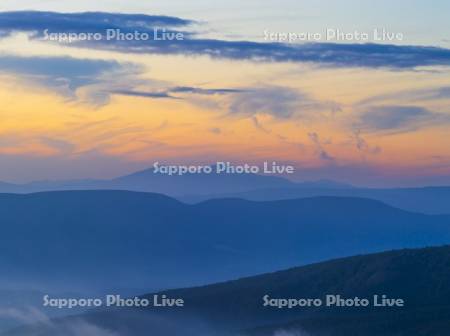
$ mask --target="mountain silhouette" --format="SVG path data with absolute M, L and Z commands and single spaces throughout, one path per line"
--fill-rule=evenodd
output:
M 110 182 L 111 186 L 119 189 L 161 193 L 172 196 L 178 196 L 193 193 L 200 195 L 205 195 L 213 192 L 239 192 L 263 188 L 285 188 L 294 187 L 297 185 L 285 178 L 274 176 L 253 174 L 249 173 L 243 174 L 236 174 L 216 173 L 215 169 L 210 173 L 189 173 L 182 175 L 171 175 L 155 173 L 153 169 L 149 169 L 114 179 Z
M 0 194 L 0 268 L 9 276 L 2 279 L 0 285 L 23 282 L 24 289 L 28 285 L 56 288 L 60 290 L 119 288 L 165 288 L 210 283 L 338 257 L 405 247 L 417 247 L 450 243 L 450 216 L 431 216 L 406 212 L 368 199 L 324 197 L 266 202 L 258 202 L 235 199 L 212 200 L 193 205 L 189 205 L 159 194 L 118 191 L 71 191 L 28 194 Z
M 219 173 L 202 174 L 169 175 L 157 173 L 152 168 L 109 180 L 96 180 L 92 179 L 61 181 L 37 181 L 20 185 L 0 182 L 0 193 L 31 193 L 47 191 L 86 190 L 120 190 L 159 193 L 173 197 L 187 203 L 198 203 L 208 199 L 237 198 L 260 201 L 268 201 L 286 199 L 306 198 L 319 196 L 354 197 L 374 199 L 404 210 L 429 214 L 450 214 L 450 187 L 394 188 L 383 189 L 354 187 L 351 185 L 330 180 L 324 180 L 300 182 L 293 182 L 283 177 L 253 174 L 229 174 Z
M 450 187 L 397 188 L 383 189 L 346 187 L 344 185 L 334 184 L 328 185 L 320 183 L 305 183 L 295 187 L 283 188 L 271 188 L 232 193 L 203 195 L 195 195 L 179 197 L 180 200 L 190 203 L 195 203 L 210 199 L 219 198 L 239 198 L 256 201 L 266 201 L 316 197 L 322 196 L 341 197 L 351 197 L 366 198 L 376 200 L 404 210 L 429 214 L 450 214 Z
M 161 193 L 171 196 L 177 196 L 194 194 L 197 195 L 205 195 L 211 193 L 223 193 L 240 192 L 264 188 L 283 188 L 296 187 L 295 183 L 285 178 L 276 176 L 254 174 L 250 173 L 240 174 L 236 174 L 218 173 L 213 169 L 211 173 L 186 173 L 182 175 L 171 175 L 155 172 L 153 167 L 145 170 L 139 171 L 131 174 L 108 180 L 97 180 L 93 179 L 58 181 L 36 181 L 24 184 L 20 184 L 0 183 L 0 192 L 9 193 L 27 193 L 47 191 L 80 190 L 90 190 L 94 189 L 107 190 L 122 190 L 146 192 Z M 325 183 L 330 186 L 333 182 L 329 181 Z

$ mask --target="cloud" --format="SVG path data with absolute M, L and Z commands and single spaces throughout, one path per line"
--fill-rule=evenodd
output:
M 353 130 L 353 132 L 351 136 L 351 138 L 355 145 L 358 150 L 363 153 L 375 154 L 379 154 L 381 152 L 381 148 L 378 146 L 373 146 L 375 147 L 370 146 L 366 140 L 363 137 L 360 130 Z
M 242 116 L 269 115 L 279 119 L 288 119 L 294 117 L 302 117 L 309 118 L 321 113 L 321 110 L 334 110 L 334 104 L 320 102 L 315 100 L 308 95 L 295 89 L 279 86 L 262 86 L 257 88 L 248 88 L 244 90 L 238 95 L 234 95 L 229 107 L 229 115 Z
M 340 111 L 340 107 L 337 103 L 331 102 L 323 102 L 314 99 L 307 94 L 296 89 L 280 86 L 263 85 L 256 87 L 226 88 L 204 88 L 184 86 L 174 87 L 170 87 L 161 91 L 142 93 L 142 96 L 153 98 L 153 96 L 177 99 L 185 99 L 194 104 L 205 107 L 209 109 L 226 109 L 228 117 L 241 117 L 245 118 L 250 117 L 256 128 L 268 133 L 270 132 L 261 125 L 257 116 L 265 115 L 280 119 L 300 118 L 309 119 L 320 117 Z M 211 99 L 219 95 L 221 99 Z
M 186 99 L 194 103 L 204 104 L 206 98 L 218 96 L 229 96 L 229 112 L 234 115 L 249 116 L 256 114 L 269 114 L 278 118 L 289 118 L 295 114 L 300 115 L 321 107 L 322 103 L 317 102 L 297 90 L 281 87 L 239 88 L 205 88 L 189 86 L 172 86 L 140 77 L 143 70 L 139 65 L 128 63 L 122 63 L 112 60 L 90 59 L 83 59 L 61 56 L 50 57 L 9 55 L 0 55 L 0 73 L 12 75 L 25 81 L 48 89 L 72 101 L 79 101 L 99 106 L 105 105 L 109 102 L 112 95 L 119 95 L 153 99 Z M 121 77 L 120 81 L 112 80 L 117 77 Z
M 224 88 L 214 89 L 208 89 L 193 87 L 179 86 L 181 87 L 175 87 L 170 89 L 169 91 L 173 93 L 189 93 L 205 95 L 210 95 L 238 93 L 244 92 L 246 90 L 236 89 L 228 89 Z
M 222 133 L 222 130 L 221 129 L 217 127 L 212 127 L 214 128 L 210 128 L 208 131 L 212 133 L 217 135 Z
M 165 121 L 162 121 L 160 125 L 159 125 L 155 128 L 151 131 L 156 132 L 161 131 L 167 129 L 169 126 L 169 122 L 167 120 L 163 120 Z
M 385 106 L 374 106 L 367 108 L 360 116 L 356 126 L 360 129 L 371 132 L 389 132 L 393 133 L 413 131 L 422 127 L 442 123 L 446 123 L 450 122 L 450 116 L 442 113 L 437 113 L 429 110 L 423 107 L 415 106 L 410 106 L 389 105 Z
M 334 162 L 335 158 L 332 156 L 324 149 L 323 145 L 325 145 L 331 143 L 331 141 L 330 140 L 326 141 L 322 141 L 320 138 L 319 134 L 315 132 L 311 132 L 307 134 L 309 135 L 308 136 L 314 145 L 315 147 L 316 152 L 320 159 L 325 161 Z
M 35 155 L 39 155 L 38 151 L 31 149 L 27 149 L 31 145 L 40 145 L 52 151 L 54 156 L 67 156 L 75 152 L 76 148 L 76 145 L 66 140 L 51 136 L 45 136 L 28 133 L 18 134 L 8 132 L 10 133 L 0 133 L 0 152 L 5 153 L 12 152 Z
M 262 42 L 240 41 L 230 41 L 198 38 L 197 34 L 171 28 L 190 28 L 194 22 L 175 17 L 157 16 L 152 16 L 140 14 L 124 14 L 99 12 L 91 13 L 60 13 L 52 12 L 21 11 L 17 12 L 0 12 L 0 35 L 6 36 L 14 32 L 28 32 L 33 39 L 43 39 L 45 28 L 54 33 L 98 33 L 105 35 L 106 29 L 119 29 L 124 32 L 132 32 L 136 30 L 142 33 L 148 33 L 151 37 L 151 41 L 118 39 L 108 40 L 104 39 L 87 41 L 79 41 L 69 45 L 124 52 L 158 54 L 207 55 L 213 58 L 219 58 L 268 62 L 308 62 L 326 66 L 341 67 L 357 67 L 403 69 L 408 69 L 424 66 L 450 65 L 450 50 L 445 48 L 422 46 L 376 44 L 307 43 L 303 44 L 289 44 Z M 184 35 L 184 40 L 154 40 L 153 35 L 155 26 L 165 28 L 167 32 L 180 33 Z
M 140 30 L 150 30 L 156 27 L 174 27 L 187 26 L 194 23 L 193 21 L 169 16 L 159 16 L 139 14 L 106 13 L 102 12 L 66 13 L 37 11 L 13 11 L 9 12 L 0 12 L 0 29 L 4 34 L 16 31 L 26 31 L 33 32 L 38 35 L 46 29 L 57 32 L 97 32 L 108 29 L 121 29 L 125 31 Z
M 24 73 L 37 76 L 42 75 L 53 77 L 60 77 L 65 76 L 79 80 L 84 83 L 90 78 L 92 74 L 97 75 L 103 72 L 115 69 L 120 65 L 114 61 L 79 59 L 68 57 L 31 57 L 12 55 L 2 55 L 0 58 L 0 69 L 20 73 Z
M 241 90 L 235 89 L 228 89 L 224 88 L 214 89 L 206 89 L 204 88 L 179 86 L 177 87 L 172 87 L 151 91 L 127 90 L 114 90 L 110 93 L 122 95 L 139 97 L 146 98 L 162 98 L 179 99 L 183 99 L 179 95 L 189 94 L 210 95 L 220 95 L 236 93 L 242 92 Z M 177 96 L 175 95 L 180 94 Z
M 267 134 L 271 133 L 271 131 L 263 126 L 256 116 L 252 116 L 251 119 L 255 128 Z
M 300 105 L 304 103 L 308 104 L 309 100 L 300 92 L 293 89 L 282 87 L 271 86 L 269 87 L 265 87 L 253 89 L 248 91 L 243 94 L 236 96 L 229 109 L 230 114 L 239 115 L 249 115 L 262 114 L 271 115 L 283 119 L 292 117 L 293 114 L 298 111 Z
M 0 72 L 11 73 L 28 76 L 32 79 L 46 83 L 50 86 L 57 86 L 64 85 L 71 89 L 75 89 L 78 87 L 96 82 L 98 76 L 109 71 L 114 71 L 122 67 L 118 62 L 113 61 L 82 59 L 78 59 L 70 57 L 31 57 L 12 55 L 0 55 Z
M 450 87 L 446 86 L 441 87 L 429 88 L 423 88 L 411 90 L 405 90 L 398 92 L 391 93 L 378 95 L 370 97 L 360 101 L 357 105 L 365 105 L 379 103 L 384 102 L 397 101 L 395 102 L 402 101 L 412 102 L 425 101 L 446 100 L 450 100 Z
M 131 90 L 115 90 L 110 93 L 115 94 L 121 95 L 138 97 L 149 98 L 170 98 L 174 99 L 177 98 L 172 96 L 167 92 L 150 92 Z
M 47 136 L 43 136 L 39 138 L 39 139 L 41 143 L 58 151 L 60 155 L 64 155 L 71 154 L 76 148 L 76 146 L 72 143 L 65 140 L 54 138 L 52 138 Z
M 130 64 L 124 64 L 111 60 L 81 59 L 69 57 L 50 57 L 7 55 L 0 55 L 0 73 L 17 76 L 23 80 L 45 87 L 62 95 L 69 99 L 79 99 L 77 91 L 81 88 L 91 86 L 97 89 L 93 91 L 101 91 L 98 86 L 107 86 L 109 82 L 108 77 L 124 73 L 132 73 L 138 71 L 138 67 Z M 94 92 L 89 96 L 92 102 L 102 102 L 108 99 L 103 92 L 97 92 L 95 96 Z
M 139 78 L 144 69 L 137 64 L 129 63 L 122 63 L 112 60 L 90 59 L 84 59 L 62 56 L 47 57 L 35 56 L 0 55 L 0 73 L 12 75 L 28 82 L 48 89 L 71 100 L 77 100 L 99 106 L 109 103 L 111 95 L 120 95 L 156 99 L 162 98 L 173 99 L 180 99 L 186 95 L 191 95 L 195 94 L 204 96 L 232 94 L 242 92 L 238 89 L 216 88 L 205 88 L 182 86 L 178 86 L 147 89 L 139 89 L 145 87 L 166 86 L 168 83 L 157 83 L 149 79 Z M 117 77 L 122 78 L 119 82 L 112 80 Z
M 281 143 L 287 144 L 303 152 L 305 150 L 305 146 L 303 143 L 291 140 L 285 136 L 280 134 L 276 134 L 276 136 Z

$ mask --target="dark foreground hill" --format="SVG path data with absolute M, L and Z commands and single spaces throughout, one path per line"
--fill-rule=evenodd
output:
M 419 247 L 450 243 L 450 216 L 430 216 L 405 212 L 372 200 L 328 197 L 268 202 L 256 202 L 234 199 L 209 201 L 195 205 L 187 205 L 165 196 L 156 194 L 115 191 L 74 191 L 18 195 L 0 194 L 0 270 L 9 276 L 0 279 L 0 285 L 10 285 L 57 290 L 71 290 L 117 288 L 171 288 L 216 282 L 228 279 L 262 273 L 332 258 L 406 247 Z
M 47 322 L 43 324 L 17 329 L 6 336 L 29 336 L 33 335 L 48 336 L 60 335 L 75 336 L 75 330 L 89 330 L 98 332 L 84 335 L 132 336 L 143 335 L 172 336 L 177 335 L 207 336 L 216 335 L 252 336 L 295 335 L 324 336 L 447 336 L 450 323 L 450 246 L 411 250 L 411 249 L 345 258 L 208 286 L 175 290 L 158 294 L 185 299 L 185 308 L 148 308 L 112 310 Z M 264 307 L 264 296 L 268 294 L 272 298 L 324 298 L 329 294 L 340 295 L 344 298 L 371 298 L 375 295 L 385 295 L 390 298 L 401 298 L 405 303 L 404 307 L 347 307 L 284 308 Z M 147 296 L 150 300 L 153 295 Z

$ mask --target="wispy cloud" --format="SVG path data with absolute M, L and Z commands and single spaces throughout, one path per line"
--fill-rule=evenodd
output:
M 204 95 L 220 95 L 225 94 L 240 93 L 245 91 L 246 90 L 238 89 L 216 88 L 208 89 L 195 87 L 179 86 L 180 87 L 175 87 L 170 89 L 169 91 L 173 93 L 188 93 Z
M 97 93 L 89 96 L 93 103 L 103 103 L 109 99 L 109 94 L 105 88 L 110 85 L 109 76 L 119 75 L 122 74 L 127 76 L 131 73 L 139 73 L 139 68 L 137 65 L 125 64 L 110 60 L 82 59 L 59 56 L 51 57 L 7 55 L 0 55 L 0 73 L 13 75 L 21 79 L 40 86 L 45 87 L 62 95 L 69 99 L 78 99 L 78 90 L 83 87 L 91 86 L 96 88 Z
M 410 102 L 445 100 L 450 100 L 450 86 L 441 86 L 443 87 L 426 88 L 422 88 L 409 90 L 405 90 L 378 95 L 366 98 L 360 101 L 357 105 L 380 104 L 380 103 L 405 101 Z
M 271 131 L 262 125 L 258 118 L 256 116 L 252 116 L 251 121 L 252 119 L 253 124 L 256 129 L 268 134 L 272 132 Z
M 43 136 L 39 138 L 40 142 L 47 146 L 56 150 L 57 150 L 60 155 L 64 155 L 71 154 L 76 148 L 75 144 L 65 140 L 46 136 Z
M 7 73 L 12 73 L 27 76 L 30 80 L 34 80 L 51 87 L 64 87 L 69 90 L 74 90 L 79 87 L 97 82 L 99 76 L 107 72 L 116 71 L 122 67 L 118 62 L 114 61 L 83 59 L 78 59 L 70 57 L 29 57 L 13 55 L 0 55 L 0 72 Z
M 215 88 L 205 88 L 181 86 L 167 86 L 167 83 L 159 83 L 141 77 L 143 70 L 141 66 L 131 63 L 122 63 L 112 60 L 90 59 L 84 59 L 62 56 L 30 56 L 8 55 L 2 54 L 0 58 L 0 74 L 8 74 L 34 85 L 46 88 L 70 100 L 75 100 L 99 106 L 109 103 L 111 95 L 120 95 L 154 99 L 166 98 L 171 99 L 184 99 L 188 95 L 212 96 L 239 93 L 239 89 Z M 112 80 L 117 77 L 121 77 L 120 81 Z
M 351 135 L 351 138 L 352 142 L 358 150 L 362 153 L 375 154 L 379 154 L 381 151 L 381 147 L 377 146 L 371 146 L 362 135 L 360 130 L 358 129 L 354 129 Z
M 317 116 L 322 112 L 333 112 L 338 108 L 337 104 L 318 101 L 311 97 L 307 94 L 298 90 L 292 88 L 279 86 L 265 86 L 258 87 L 244 89 L 239 95 L 233 95 L 229 108 L 229 116 L 243 116 L 268 115 L 280 119 L 288 119 L 293 117 L 306 118 L 313 118 Z
M 160 92 L 156 91 L 155 92 L 151 92 L 132 90 L 114 90 L 110 92 L 113 94 L 121 95 L 138 97 L 147 98 L 170 98 L 175 99 L 176 97 L 171 96 L 168 92 L 164 92 L 164 91 Z
M 220 95 L 238 93 L 242 92 L 242 90 L 236 89 L 231 89 L 221 88 L 217 89 L 213 88 L 212 89 L 195 87 L 177 86 L 178 87 L 161 88 L 163 89 L 145 91 L 133 90 L 114 90 L 110 93 L 121 95 L 132 96 L 146 98 L 161 98 L 182 99 L 186 94 L 193 95 Z
M 312 101 L 302 93 L 294 89 L 282 87 L 270 86 L 266 87 L 257 88 L 248 91 L 244 94 L 235 97 L 230 106 L 230 114 L 235 115 L 245 115 L 249 116 L 257 114 L 265 114 L 274 116 L 280 118 L 290 118 L 295 113 L 300 110 L 301 106 L 307 107 Z
M 217 135 L 221 134 L 222 132 L 221 128 L 215 127 L 208 129 L 209 132 Z
M 367 108 L 359 115 L 359 119 L 356 125 L 359 129 L 370 132 L 379 132 L 396 133 L 412 131 L 427 126 L 450 122 L 450 115 L 431 111 L 424 107 L 409 105 L 384 105 L 382 106 L 372 106 Z
M 319 134 L 315 132 L 311 132 L 307 134 L 309 138 L 313 144 L 315 148 L 315 150 L 319 158 L 322 160 L 330 162 L 334 162 L 336 159 L 325 150 L 324 145 L 329 144 L 331 141 L 328 140 L 326 141 L 321 140 Z

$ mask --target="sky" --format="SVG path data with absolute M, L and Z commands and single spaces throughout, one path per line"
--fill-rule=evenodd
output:
M 149 167 L 156 161 L 172 164 L 208 164 L 220 161 L 255 164 L 270 161 L 296 165 L 294 180 L 333 179 L 357 185 L 380 186 L 450 185 L 450 44 L 449 1 L 434 1 L 432 7 L 421 1 L 343 1 L 229 1 L 225 2 L 200 0 L 152 2 L 134 1 L 18 1 L 2 0 L 0 9 L 0 180 L 17 183 L 47 179 L 111 178 Z M 108 29 L 149 34 L 150 40 L 105 38 Z M 101 35 L 102 39 L 70 42 L 54 39 L 64 33 Z M 282 40 L 286 34 L 320 36 L 314 40 Z M 156 28 L 168 32 L 164 40 L 153 40 Z M 342 39 L 326 39 L 326 31 L 346 34 Z M 367 40 L 357 40 L 357 34 L 369 36 Z M 181 40 L 168 40 L 179 33 Z

